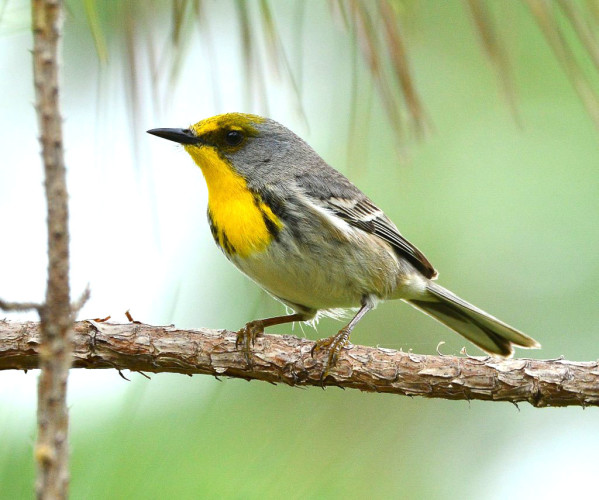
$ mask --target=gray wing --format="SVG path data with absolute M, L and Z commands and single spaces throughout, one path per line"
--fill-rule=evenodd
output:
M 366 232 L 377 236 L 391 245 L 399 257 L 407 259 L 427 278 L 434 279 L 438 273 L 422 252 L 401 235 L 394 223 L 355 186 L 345 176 L 322 161 L 321 157 L 316 157 L 317 164 L 308 169 L 296 173 L 297 185 L 310 197 L 317 200 L 328 209 L 351 225 Z
M 379 237 L 391 245 L 399 257 L 405 258 L 410 262 L 429 279 L 433 279 L 437 276 L 437 272 L 425 255 L 400 234 L 399 230 L 387 216 L 364 195 L 363 199 L 345 199 L 332 197 L 326 200 L 329 207 L 334 213 L 351 225 Z

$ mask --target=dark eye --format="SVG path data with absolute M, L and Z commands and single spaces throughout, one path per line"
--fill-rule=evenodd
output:
M 231 146 L 236 146 L 240 144 L 243 140 L 244 136 L 243 136 L 242 132 L 241 132 L 237 130 L 232 130 L 228 132 L 227 131 L 225 138 L 226 143 Z

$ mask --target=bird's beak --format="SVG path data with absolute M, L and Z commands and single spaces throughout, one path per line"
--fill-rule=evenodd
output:
M 189 129 L 167 128 L 157 128 L 146 131 L 147 133 L 169 140 L 182 144 L 196 144 L 200 142 L 200 139 Z

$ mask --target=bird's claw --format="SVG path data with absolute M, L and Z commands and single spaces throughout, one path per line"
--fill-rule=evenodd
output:
M 314 357 L 314 354 L 320 351 L 328 350 L 328 355 L 324 364 L 320 379 L 322 386 L 326 378 L 330 373 L 331 369 L 336 365 L 341 350 L 349 344 L 349 331 L 343 328 L 336 335 L 316 341 L 311 350 L 311 356 Z
M 264 327 L 261 320 L 257 320 L 255 321 L 249 322 L 242 328 L 238 331 L 236 336 L 235 347 L 239 350 L 240 346 L 243 351 L 245 359 L 249 367 L 252 366 L 250 354 L 251 350 L 255 343 L 256 338 L 264 332 Z

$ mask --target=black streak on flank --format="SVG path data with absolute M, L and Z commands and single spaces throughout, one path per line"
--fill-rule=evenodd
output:
M 226 234 L 215 224 L 209 210 L 208 212 L 208 220 L 210 229 L 214 240 L 217 245 L 222 251 L 228 255 L 233 255 L 237 252 L 234 246 L 230 242 Z
M 213 238 L 218 245 L 218 229 L 215 224 L 212 218 L 210 211 L 208 211 L 207 214 L 209 225 Z
M 259 197 L 284 224 L 287 231 L 290 231 L 293 237 L 296 242 L 304 242 L 304 236 L 299 228 L 302 228 L 303 222 L 298 214 L 298 210 L 290 210 L 286 203 L 286 200 L 274 195 L 270 190 L 262 189 L 259 195 L 254 195 Z M 279 227 L 276 231 L 280 231 Z
M 253 193 L 255 203 L 259 206 L 260 202 L 263 201 L 271 210 L 277 217 L 284 220 L 287 216 L 287 215 L 284 203 L 279 197 L 273 195 L 271 191 L 264 190 L 259 193 Z
M 219 238 L 222 242 L 223 248 L 225 252 L 229 255 L 233 255 L 237 253 L 236 249 L 235 248 L 230 242 L 225 232 L 223 231 L 219 231 Z
M 270 234 L 274 239 L 278 239 L 280 228 L 269 217 L 265 211 L 261 207 L 262 202 L 267 205 L 276 216 L 283 219 L 282 213 L 284 212 L 282 203 L 277 199 L 271 196 L 263 197 L 257 193 L 253 193 L 253 197 L 255 205 L 261 213 L 265 226 Z
M 262 212 L 262 217 L 266 227 L 269 233 L 275 240 L 279 238 L 278 237 L 280 229 L 268 216 L 263 210 Z

